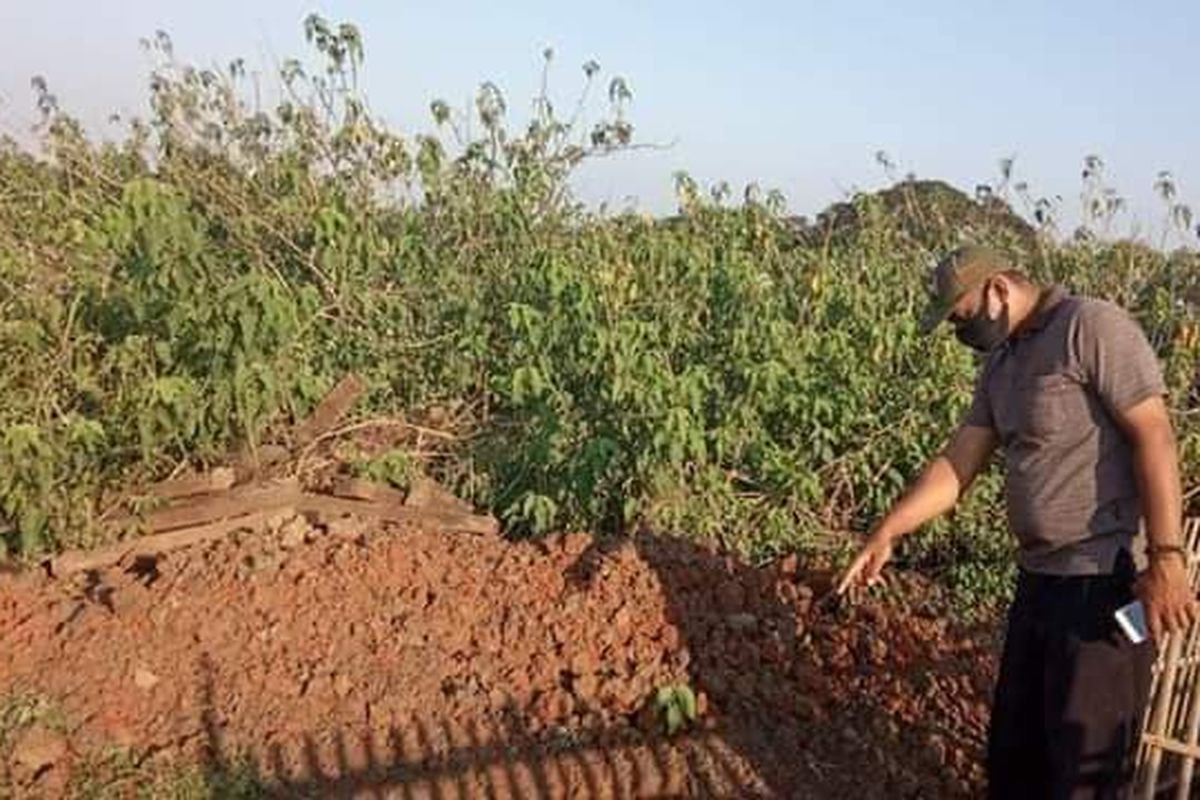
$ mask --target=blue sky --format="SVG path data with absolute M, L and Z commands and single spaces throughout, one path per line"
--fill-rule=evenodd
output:
M 623 206 L 631 199 L 653 212 L 672 210 L 672 172 L 684 168 L 705 184 L 725 179 L 736 188 L 751 180 L 783 191 L 795 213 L 811 213 L 856 188 L 872 189 L 887 181 L 873 154 L 883 149 L 896 161 L 900 172 L 947 179 L 965 188 L 996 179 L 998 158 L 1015 154 L 1017 175 L 1038 194 L 1061 194 L 1072 220 L 1082 158 L 1092 152 L 1105 158 L 1109 180 L 1128 198 L 1141 229 L 1155 231 L 1163 212 L 1151 189 L 1158 170 L 1172 170 L 1184 199 L 1200 203 L 1200 104 L 1195 101 L 1196 76 L 1200 74 L 1200 2 L 1012 1 L 1008 2 L 729 2 L 657 0 L 579 4 L 538 0 L 423 2 L 371 0 L 355 3 L 246 0 L 83 2 L 0 2 L 0 128 L 21 131 L 33 119 L 29 77 L 44 74 L 63 105 L 100 131 L 110 111 L 140 112 L 148 62 L 136 42 L 160 28 L 170 33 L 182 60 L 220 66 L 239 55 L 259 70 L 305 49 L 300 21 L 311 11 L 359 25 L 366 41 L 364 84 L 374 109 L 403 131 L 427 129 L 429 101 L 439 97 L 463 107 L 481 81 L 492 80 L 506 90 L 512 115 L 519 118 L 536 90 L 543 47 L 556 50 L 551 89 L 565 107 L 582 84 L 582 62 L 596 58 L 606 75 L 625 75 L 635 93 L 630 115 L 643 142 L 675 143 L 670 148 L 630 154 L 585 168 L 576 181 L 582 198 Z

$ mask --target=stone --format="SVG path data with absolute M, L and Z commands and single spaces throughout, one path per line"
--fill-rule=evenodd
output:
M 758 625 L 758 618 L 752 614 L 746 613 L 728 614 L 725 619 L 727 626 L 736 632 L 745 633 L 754 631 Z
M 302 516 L 294 516 L 284 524 L 280 531 L 280 545 L 285 549 L 293 549 L 299 547 L 306 541 L 310 530 L 308 523 Z
M 294 515 L 292 511 L 284 510 L 270 516 L 266 522 L 266 527 L 269 532 L 275 534 L 279 533 Z
M 573 683 L 573 688 L 575 693 L 578 698 L 586 703 L 591 703 L 597 700 L 599 685 L 599 679 L 594 673 L 590 673 L 579 676 Z
M 150 690 L 160 682 L 159 676 L 147 669 L 139 667 L 134 672 L 133 679 L 135 684 L 139 689 L 146 690 Z
M 36 725 L 24 731 L 16 740 L 10 753 L 13 765 L 25 780 L 33 780 L 65 759 L 68 754 L 68 742 L 63 734 L 42 725 Z
M 342 516 L 327 521 L 325 526 L 328 535 L 342 540 L 360 542 L 364 539 L 363 524 L 361 520 L 353 516 Z

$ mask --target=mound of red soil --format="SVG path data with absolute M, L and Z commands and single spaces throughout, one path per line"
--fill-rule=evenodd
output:
M 121 745 L 140 759 L 191 759 L 216 767 L 245 760 L 267 786 L 285 795 L 589 797 L 626 796 L 927 797 L 969 795 L 978 789 L 982 735 L 995 658 L 991 637 L 972 637 L 897 601 L 839 609 L 814 600 L 820 577 L 799 575 L 793 559 L 758 569 L 682 540 L 647 536 L 609 545 L 578 534 L 516 544 L 497 537 L 450 536 L 400 528 L 324 531 L 297 520 L 273 534 L 247 534 L 143 563 L 102 571 L 68 584 L 37 576 L 0 578 L 0 696 L 30 695 L 48 699 L 67 722 L 70 755 Z M 699 696 L 700 720 L 684 732 L 668 738 L 649 701 L 660 686 L 689 684 Z M 58 759 L 31 779 L 70 770 L 70 758 L 58 744 Z

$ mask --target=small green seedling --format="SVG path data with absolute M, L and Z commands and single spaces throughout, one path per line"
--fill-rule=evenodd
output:
M 697 704 L 696 697 L 692 689 L 687 684 L 677 684 L 660 688 L 656 694 L 654 702 L 655 709 L 663 719 L 667 735 L 672 736 L 680 729 L 696 721 L 697 717 Z

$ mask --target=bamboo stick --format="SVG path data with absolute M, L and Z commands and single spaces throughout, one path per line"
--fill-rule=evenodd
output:
M 1151 734 L 1146 735 L 1147 742 L 1158 748 L 1192 758 L 1200 758 L 1200 745 L 1188 744 L 1181 743 L 1172 739 Z

